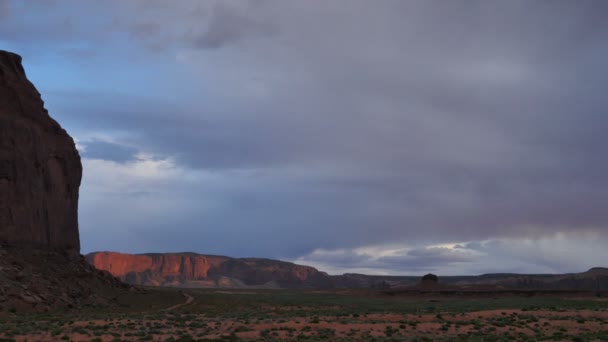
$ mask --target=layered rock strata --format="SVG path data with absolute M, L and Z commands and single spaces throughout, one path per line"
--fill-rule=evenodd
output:
M 298 288 L 331 287 L 330 278 L 326 273 L 320 272 L 314 268 L 276 260 L 253 258 L 232 258 L 221 256 L 203 255 L 192 253 L 140 254 L 126 254 L 110 252 L 99 252 L 86 255 L 87 261 L 97 268 L 109 272 L 113 275 L 129 283 L 139 285 L 189 287 L 253 287 L 282 288 Z

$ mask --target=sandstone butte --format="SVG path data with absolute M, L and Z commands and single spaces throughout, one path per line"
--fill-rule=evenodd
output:
M 124 254 L 112 252 L 97 252 L 86 255 L 87 261 L 97 268 L 106 271 L 128 283 L 139 285 L 192 287 L 240 287 L 255 286 L 295 288 L 322 287 L 331 287 L 330 278 L 327 274 L 309 266 L 304 266 L 282 261 L 256 258 L 232 258 L 223 256 L 203 255 L 192 253 L 135 254 Z
M 77 212 L 79 191 L 82 173 L 81 161 L 73 140 L 59 124 L 49 116 L 39 93 L 27 78 L 19 55 L 0 50 L 0 242 L 11 245 L 26 245 L 55 248 L 78 254 L 80 249 Z
M 10 311 L 15 312 L 29 311 L 44 312 L 60 309 L 71 309 L 94 305 L 112 305 L 117 294 L 130 288 L 114 277 L 87 264 L 80 252 L 78 217 L 78 201 L 82 170 L 81 160 L 73 140 L 59 124 L 48 115 L 40 94 L 27 78 L 19 55 L 0 50 L 0 316 Z

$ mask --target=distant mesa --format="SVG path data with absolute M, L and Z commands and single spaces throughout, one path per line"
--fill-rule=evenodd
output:
M 590 269 L 585 273 L 592 274 L 599 274 L 608 275 L 608 268 L 600 267 L 594 267 Z
M 232 258 L 224 256 L 206 255 L 191 253 L 135 254 L 126 254 L 111 252 L 97 252 L 86 255 L 86 260 L 98 269 L 106 271 L 128 283 L 136 285 L 180 287 L 219 288 L 324 288 L 331 287 L 330 276 L 311 267 L 282 261 L 257 258 Z
M 416 292 L 437 291 L 459 291 L 463 289 L 493 291 L 497 289 L 561 290 L 572 291 L 608 291 L 608 268 L 595 268 L 583 273 L 555 275 L 491 274 L 476 276 L 442 276 L 440 280 L 436 274 L 427 274 L 422 277 L 410 276 L 386 276 L 357 274 L 329 275 L 312 267 L 278 260 L 255 258 L 239 258 L 191 253 L 170 253 L 126 254 L 111 252 L 97 252 L 86 255 L 86 260 L 92 265 L 101 270 L 106 271 L 126 282 L 135 285 L 197 288 L 335 288 L 387 290 L 409 289 Z

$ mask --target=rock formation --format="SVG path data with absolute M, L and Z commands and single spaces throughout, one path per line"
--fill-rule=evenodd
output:
M 107 252 L 90 253 L 86 257 L 87 261 L 98 269 L 107 271 L 117 277 L 134 281 L 141 278 L 141 274 L 146 274 L 145 279 L 146 285 L 160 285 L 169 279 L 169 281 L 177 277 L 183 278 L 185 280 L 200 280 L 208 277 L 208 272 L 211 267 L 216 267 L 230 258 L 225 257 L 205 256 L 187 253 L 173 254 L 142 254 L 138 255 Z
M 114 297 L 130 288 L 118 279 L 89 265 L 83 260 L 82 256 L 58 252 L 53 249 L 16 246 L 0 246 L 0 323 L 3 315 L 11 312 L 18 313 L 30 311 L 44 312 L 76 308 L 113 305 Z
M 106 272 L 100 271 L 89 265 L 79 253 L 80 249 L 77 212 L 79 189 L 82 173 L 82 165 L 73 140 L 59 124 L 49 116 L 38 91 L 28 80 L 18 55 L 0 50 L 0 316 L 25 311 L 45 311 L 111 304 L 116 295 L 130 288 Z
M 79 189 L 82 172 L 81 162 L 73 140 L 59 124 L 49 116 L 40 95 L 33 84 L 29 82 L 21 63 L 21 57 L 15 54 L 0 50 L 0 242 L 6 244 L 56 248 L 76 253 L 80 250 L 77 214 Z
M 188 253 L 144 254 L 125 254 L 110 252 L 95 252 L 85 256 L 86 260 L 92 265 L 101 270 L 106 271 L 126 282 L 134 285 L 213 288 L 221 287 L 228 288 L 349 288 L 384 290 L 410 288 L 423 291 L 431 291 L 448 290 L 452 288 L 484 289 L 493 288 L 522 290 L 529 289 L 549 290 L 608 291 L 608 269 L 595 268 L 583 273 L 555 275 L 491 274 L 476 276 L 444 276 L 439 283 L 439 277 L 433 274 L 428 274 L 422 277 L 408 276 L 386 276 L 355 274 L 329 275 L 312 267 L 275 260 L 252 258 L 236 258 Z
M 422 290 L 432 290 L 437 288 L 439 279 L 436 275 L 432 274 L 425 274 L 427 275 L 423 276 L 420 282 L 417 287 L 421 289 Z
M 331 278 L 326 273 L 320 272 L 313 267 L 297 265 L 292 263 L 275 260 L 252 258 L 239 259 L 220 256 L 201 255 L 192 253 L 142 254 L 137 255 L 108 252 L 99 252 L 86 255 L 87 261 L 97 268 L 109 272 L 126 282 L 137 285 L 192 287 L 251 287 L 296 288 L 331 287 Z
M 421 283 L 438 283 L 438 276 L 429 273 L 422 277 Z

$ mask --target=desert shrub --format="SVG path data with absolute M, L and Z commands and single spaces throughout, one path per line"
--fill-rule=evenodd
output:
M 393 327 L 389 325 L 390 326 L 386 326 L 385 331 L 385 335 L 388 337 L 392 337 L 392 335 L 398 332 L 398 330 L 393 328 Z
M 327 339 L 335 336 L 335 330 L 330 328 L 324 328 L 317 330 L 317 333 L 320 339 Z
M 234 329 L 235 332 L 244 332 L 251 331 L 254 330 L 246 326 L 242 325 Z

